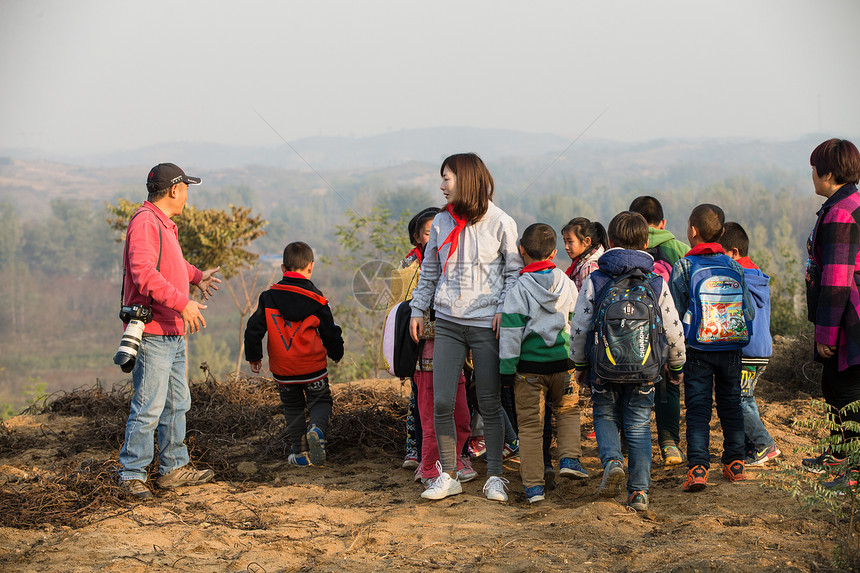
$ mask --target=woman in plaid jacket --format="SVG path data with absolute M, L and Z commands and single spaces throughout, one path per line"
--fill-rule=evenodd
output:
M 815 325 L 815 357 L 823 363 L 822 390 L 826 402 L 837 411 L 849 403 L 860 400 L 860 293 L 857 288 L 860 277 L 860 195 L 856 184 L 860 181 L 860 151 L 848 140 L 830 139 L 817 146 L 810 157 L 815 193 L 827 199 L 818 213 L 818 220 L 808 241 L 807 283 L 808 317 Z M 845 471 L 833 482 L 856 481 L 856 468 L 849 473 L 841 464 L 844 453 L 835 448 L 817 457 L 804 460 L 804 467 L 818 473 L 837 468 Z M 842 417 L 860 423 L 860 414 L 853 413 Z M 860 437 L 856 432 L 844 432 L 846 440 Z

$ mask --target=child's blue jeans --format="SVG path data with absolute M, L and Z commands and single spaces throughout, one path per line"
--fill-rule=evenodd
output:
M 686 431 L 688 466 L 701 465 L 710 468 L 710 424 L 715 397 L 717 414 L 724 434 L 723 451 L 721 460 L 724 465 L 736 460 L 744 460 L 744 419 L 740 400 L 741 351 L 714 351 L 704 352 L 688 347 L 684 372 L 686 419 Z
M 742 360 L 741 403 L 744 418 L 745 436 L 745 450 L 747 454 L 753 454 L 761 451 L 775 444 L 774 440 L 764 426 L 761 419 L 754 393 L 757 380 L 765 370 L 766 365 L 745 365 Z
M 628 476 L 627 488 L 629 494 L 635 491 L 648 491 L 650 486 L 651 452 L 651 441 L 650 420 L 654 399 L 655 391 L 653 383 L 629 384 L 606 382 L 597 379 L 592 381 L 592 396 L 594 425 L 601 463 L 605 467 L 610 460 L 617 460 L 623 462 L 619 432 L 623 431 L 628 447 Z

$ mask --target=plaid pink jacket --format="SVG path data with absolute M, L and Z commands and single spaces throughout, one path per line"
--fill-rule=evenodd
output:
M 807 287 L 810 316 L 815 325 L 815 342 L 836 346 L 840 371 L 860 363 L 860 292 L 857 285 L 860 280 L 860 195 L 855 184 L 846 184 L 826 201 L 818 213 L 818 220 L 808 242 Z

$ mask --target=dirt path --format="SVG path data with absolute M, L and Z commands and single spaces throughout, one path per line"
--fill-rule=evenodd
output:
M 482 495 L 483 476 L 465 485 L 463 494 L 436 502 L 419 499 L 421 486 L 413 482 L 411 472 L 399 469 L 399 458 L 387 452 L 366 452 L 362 461 L 316 468 L 293 468 L 282 462 L 244 466 L 249 482 L 220 482 L 168 492 L 160 491 L 152 502 L 103 511 L 89 517 L 82 528 L 48 525 L 33 529 L 0 528 L 0 570 L 52 572 L 118 571 L 129 572 L 177 571 L 419 571 L 435 569 L 462 571 L 663 571 L 680 572 L 729 571 L 809 571 L 829 554 L 836 538 L 827 514 L 804 509 L 785 492 L 761 487 L 762 471 L 751 472 L 749 481 L 731 484 L 715 472 L 706 491 L 692 495 L 681 491 L 684 467 L 664 468 L 656 461 L 652 471 L 651 510 L 637 515 L 618 501 L 598 499 L 599 462 L 594 441 L 585 441 L 583 463 L 594 477 L 581 481 L 561 481 L 544 502 L 530 506 L 525 500 L 516 464 L 507 464 L 505 476 L 511 481 L 509 503 L 488 502 Z M 73 435 L 87 425 L 85 419 L 43 415 L 15 419 L 15 431 L 57 435 L 53 445 L 0 458 L 0 487 L 22 487 L 39 474 L 50 475 L 65 435 Z M 794 446 L 811 444 L 811 436 L 789 427 L 792 420 L 808 414 L 808 399 L 763 402 L 763 418 L 782 449 L 785 463 L 798 463 L 801 455 L 791 452 Z M 109 459 L 115 452 L 87 451 L 76 454 L 76 459 Z M 721 438 L 715 423 L 711 452 L 716 455 Z

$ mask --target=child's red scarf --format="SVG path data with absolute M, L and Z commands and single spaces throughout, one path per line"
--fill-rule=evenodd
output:
M 456 250 L 459 242 L 459 236 L 465 228 L 468 223 L 468 220 L 456 214 L 453 209 L 453 205 L 449 204 L 446 209 L 447 211 L 455 221 L 455 227 L 437 250 L 437 259 L 438 257 L 438 251 L 447 244 L 450 244 L 448 256 L 447 257 L 442 271 L 447 272 L 447 263 Z
M 544 260 L 531 263 L 525 266 L 519 273 L 521 275 L 528 272 L 538 272 L 550 269 L 556 268 L 555 264 L 548 260 Z

